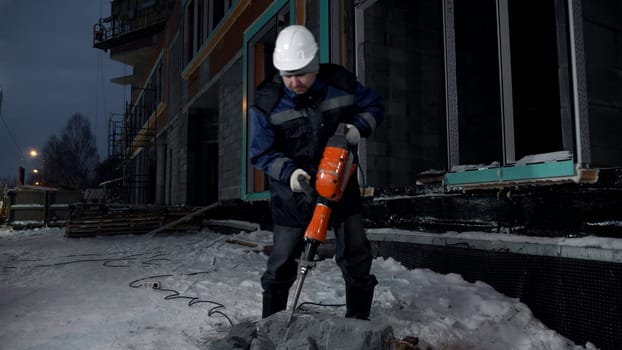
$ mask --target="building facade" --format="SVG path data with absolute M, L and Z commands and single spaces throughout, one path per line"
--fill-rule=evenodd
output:
M 126 203 L 195 206 L 230 200 L 265 201 L 269 199 L 266 176 L 249 165 L 248 154 L 248 109 L 254 102 L 254 90 L 262 80 L 275 74 L 271 57 L 278 30 L 290 24 L 305 24 L 319 40 L 321 62 L 339 63 L 355 72 L 361 82 L 375 89 L 385 100 L 385 121 L 360 147 L 360 183 L 395 194 L 417 194 L 368 204 L 364 215 L 381 226 L 446 232 L 467 230 L 567 237 L 590 234 L 621 238 L 622 230 L 622 143 L 618 142 L 622 118 L 622 1 L 610 0 L 112 0 L 111 14 L 94 25 L 94 47 L 109 51 L 111 58 L 134 67 L 132 73 L 112 81 L 132 87 L 132 98 L 121 113 L 110 115 L 109 156 L 119 158 L 122 174 L 107 183 L 119 185 L 121 198 Z M 577 342 L 593 341 L 602 349 L 619 349 L 622 327 L 619 316 L 622 267 L 619 250 L 597 247 L 578 247 L 517 242 L 516 237 L 497 241 L 457 238 L 453 241 L 432 235 L 381 231 L 383 236 L 375 239 L 379 253 L 394 256 L 409 267 L 425 267 L 444 272 L 458 272 L 470 280 L 486 281 L 505 294 L 526 301 L 540 320 Z M 421 183 L 435 188 L 419 190 Z
M 548 181 L 594 181 L 598 168 L 622 166 L 622 148 L 615 131 L 622 128 L 622 68 L 620 6 L 615 0 L 480 1 L 476 4 L 462 0 L 416 1 L 378 0 L 287 0 L 119 0 L 111 2 L 111 15 L 94 26 L 94 47 L 109 50 L 111 58 L 133 66 L 133 74 L 114 80 L 132 87 L 132 99 L 124 112 L 111 118 L 110 152 L 119 156 L 123 163 L 123 192 L 128 202 L 141 203 L 204 205 L 218 200 L 239 199 L 248 200 L 267 199 L 265 176 L 249 166 L 247 113 L 257 84 L 275 72 L 271 62 L 272 47 L 279 29 L 293 23 L 307 25 L 318 38 L 321 62 L 339 63 L 356 72 L 360 81 L 374 88 L 385 99 L 386 121 L 361 147 L 362 183 L 376 187 L 415 186 L 418 176 L 432 169 L 443 176 L 445 186 L 477 187 Z

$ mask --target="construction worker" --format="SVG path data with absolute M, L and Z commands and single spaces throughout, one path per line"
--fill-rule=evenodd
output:
M 299 175 L 313 187 L 318 166 L 328 139 L 333 135 L 339 123 L 346 123 L 347 129 L 345 136 L 351 146 L 357 145 L 361 137 L 368 137 L 385 116 L 379 95 L 358 82 L 355 75 L 336 64 L 319 64 L 318 46 L 312 33 L 304 26 L 292 25 L 283 29 L 278 35 L 273 54 L 273 64 L 281 73 L 260 85 L 257 90 L 254 104 L 250 110 L 250 163 L 268 175 L 270 183 L 273 230 L 273 248 L 261 281 L 263 289 L 263 318 L 287 308 L 289 290 L 297 277 L 297 261 L 304 246 L 304 232 L 312 216 L 315 203 L 305 195 Z M 363 228 L 361 212 L 362 207 L 358 181 L 354 175 L 350 180 L 341 200 L 336 204 L 331 217 L 336 239 L 335 259 L 343 274 L 346 294 L 346 317 L 369 319 L 374 289 L 378 282 L 370 272 L 372 257 L 370 245 Z

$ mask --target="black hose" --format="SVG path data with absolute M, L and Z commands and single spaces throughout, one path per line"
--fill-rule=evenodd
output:
M 300 310 L 303 305 L 311 305 L 323 307 L 342 307 L 347 305 L 345 304 L 327 304 L 311 302 L 302 302 L 304 303 L 300 303 L 296 308 L 296 310 Z

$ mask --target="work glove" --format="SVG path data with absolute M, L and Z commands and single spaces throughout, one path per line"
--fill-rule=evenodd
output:
M 351 146 L 355 146 L 359 144 L 360 138 L 361 138 L 360 133 L 357 127 L 351 124 L 346 124 L 346 129 L 345 136 L 346 140 Z
M 309 183 L 309 182 L 311 178 L 310 175 L 304 170 L 299 168 L 295 170 L 291 173 L 290 180 L 290 189 L 294 192 L 303 192 L 303 188 L 301 182 L 302 181 Z M 299 175 L 303 175 L 304 179 L 299 179 Z

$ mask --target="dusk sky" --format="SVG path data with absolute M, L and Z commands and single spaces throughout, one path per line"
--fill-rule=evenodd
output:
M 111 113 L 123 113 L 126 98 L 129 94 L 129 88 L 111 83 L 110 79 L 131 73 L 131 68 L 109 58 L 109 53 L 92 47 L 92 27 L 101 18 L 110 15 L 110 0 L 0 0 L 0 84 L 3 94 L 0 116 L 0 179 L 17 176 L 19 165 L 25 166 L 27 174 L 40 162 L 29 158 L 28 151 L 33 148 L 40 151 L 51 136 L 60 134 L 68 119 L 76 112 L 84 115 L 89 119 L 97 140 L 98 151 L 102 160 L 107 157 L 108 120 Z

